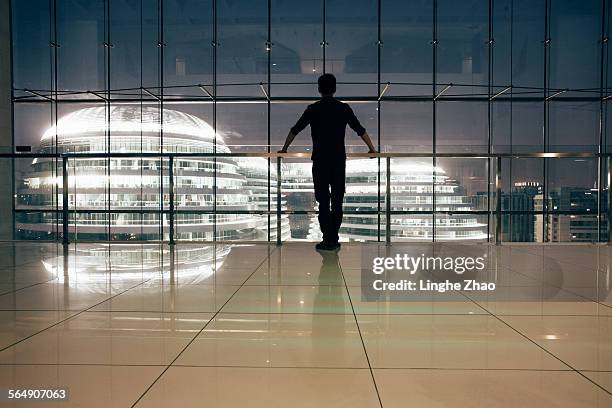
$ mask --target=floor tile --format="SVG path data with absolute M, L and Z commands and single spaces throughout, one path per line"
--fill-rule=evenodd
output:
M 568 369 L 566 366 L 492 316 L 482 315 L 455 316 L 441 315 L 420 316 L 396 315 L 358 315 L 358 320 L 372 368 L 469 368 L 544 369 Z
M 172 271 L 165 271 L 150 281 L 150 283 L 185 285 L 240 285 L 244 283 L 255 270 L 252 268 L 227 268 L 223 266 L 217 268 L 212 268 L 203 271 L 201 267 L 194 270 L 178 267 Z
M 335 286 L 329 286 L 243 286 L 222 309 L 223 312 L 246 313 L 322 313 L 353 314 L 345 287 Z
M 21 289 L 30 286 L 35 285 L 38 283 L 31 284 L 33 283 L 18 283 L 14 282 L 16 283 L 0 283 L 0 295 L 4 295 L 5 294 L 14 292 Z
M 205 329 L 177 360 L 176 365 L 219 366 L 304 367 L 351 367 L 368 368 L 367 361 L 354 317 L 350 315 L 341 315 L 257 314 L 221 314 L 215 317 Z
M 2 402 L 3 407 L 75 407 L 99 408 L 118 407 L 130 407 L 162 371 L 164 367 L 128 366 L 98 366 L 76 365 L 6 365 L 0 367 L 0 382 L 4 388 L 66 389 L 69 397 L 64 401 L 38 401 L 29 403 L 22 401 L 12 403 Z
M 376 301 L 369 300 L 362 295 L 361 287 L 349 287 L 348 290 L 351 296 L 351 300 L 356 314 L 421 314 L 425 315 L 436 314 L 488 314 L 485 310 L 459 293 L 427 293 L 417 292 L 411 295 L 405 300 L 395 300 L 390 296 L 384 296 L 384 294 Z
M 265 260 L 268 256 L 276 251 L 276 246 L 272 245 L 260 244 L 262 245 L 239 245 L 231 246 L 230 251 L 223 261 L 223 266 L 227 268 L 254 268 Z
M 185 408 L 194 407 L 304 407 L 343 407 L 352 408 L 365 407 L 370 408 L 379 406 L 378 401 L 369 370 L 363 369 L 245 368 L 171 367 L 151 389 L 137 405 L 138 408 L 168 407 L 173 406 Z
M 541 287 L 497 287 L 494 292 L 487 292 L 466 291 L 465 295 L 492 314 L 504 315 L 609 315 L 612 311 L 602 305 L 575 294 L 562 289 L 549 286 Z
M 0 310 L 74 310 L 78 311 L 86 309 L 106 300 L 115 295 L 120 293 L 134 284 L 127 285 L 123 283 L 110 283 L 106 284 L 100 283 L 43 283 L 0 296 Z
M 138 286 L 94 307 L 92 311 L 123 311 L 178 312 L 217 312 L 221 307 L 240 286 L 226 285 L 195 285 L 185 284 L 173 285 L 153 282 Z
M 76 312 L 54 311 L 0 311 L 0 349 L 4 348 L 14 343 L 34 334 L 51 326 L 56 323 L 69 317 Z
M 208 314 L 176 314 L 125 312 L 85 312 L 79 315 L 40 333 L 0 353 L 0 364 L 73 364 L 156 365 L 169 364 L 187 344 L 204 326 L 212 316 Z
M 502 319 L 514 328 L 545 348 L 559 358 L 578 370 L 612 371 L 612 316 L 501 316 Z
M 339 266 L 332 266 L 320 265 L 315 263 L 311 264 L 306 263 L 284 268 L 269 268 L 268 265 L 262 265 L 245 283 L 245 285 L 335 285 L 344 286 L 344 281 L 342 276 L 342 272 Z
M 379 401 L 367 360 L 371 363 L 384 406 L 453 407 L 609 407 L 612 386 L 612 306 L 612 288 L 607 284 L 612 248 L 600 245 L 542 245 L 508 244 L 497 246 L 442 243 L 345 243 L 338 253 L 316 253 L 313 242 L 287 243 L 279 247 L 272 245 L 182 244 L 168 245 L 70 244 L 65 260 L 62 245 L 37 243 L 0 243 L 0 349 L 9 346 L 0 353 L 0 385 L 68 387 L 70 399 L 62 406 L 131 406 L 159 376 L 163 374 L 139 402 L 138 407 L 175 406 L 230 406 L 379 407 Z M 398 253 L 419 254 L 433 252 L 461 256 L 466 251 L 487 254 L 487 268 L 468 277 L 497 283 L 496 292 L 418 292 L 401 301 L 384 296 L 373 302 L 361 297 L 362 269 L 371 274 L 370 255 L 389 256 Z M 446 279 L 433 273 L 422 272 L 425 278 Z M 55 403 L 40 402 L 36 406 L 60 406 Z
M 476 370 L 412 370 L 398 369 L 386 370 L 373 370 L 384 408 L 401 407 L 451 407 L 472 408 L 509 407 L 536 408 L 547 407 L 570 408 L 602 408 L 612 406 L 612 396 L 594 385 L 575 372 L 567 371 Z
M 581 373 L 602 387 L 608 391 L 612 393 L 612 371 L 602 371 L 598 372 L 594 371 L 581 371 Z

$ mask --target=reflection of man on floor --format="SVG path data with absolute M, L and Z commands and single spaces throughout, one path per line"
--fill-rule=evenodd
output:
M 312 157 L 313 165 L 312 169 L 315 197 L 319 205 L 319 222 L 324 241 L 316 245 L 317 250 L 336 250 L 340 248 L 338 240 L 338 231 L 342 222 L 342 205 L 345 188 L 345 166 L 346 162 L 345 143 L 345 130 L 347 124 L 360 136 L 367 145 L 371 153 L 377 152 L 369 136 L 354 114 L 350 106 L 332 97 L 336 90 L 336 78 L 330 74 L 324 74 L 318 78 L 318 88 L 322 98 L 315 103 L 308 106 L 296 124 L 291 129 L 280 153 L 286 152 L 296 135 L 310 124 L 313 144 Z

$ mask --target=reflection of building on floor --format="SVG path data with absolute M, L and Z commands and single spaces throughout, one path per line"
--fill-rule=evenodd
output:
M 599 241 L 597 216 L 598 200 L 597 188 L 591 189 L 576 187 L 563 187 L 553 189 L 548 193 L 550 210 L 567 213 L 563 214 L 547 214 L 547 223 L 543 225 L 543 215 L 536 215 L 534 225 L 536 240 L 540 242 L 544 240 L 548 242 L 592 242 Z M 535 209 L 541 211 L 543 207 L 542 194 L 537 194 L 535 198 Z M 602 240 L 607 240 L 607 229 L 603 222 L 601 228 Z M 576 214 L 568 214 L 574 211 L 591 213 L 594 215 Z
M 98 283 L 108 284 L 112 283 L 139 282 L 145 280 L 162 278 L 165 282 L 184 283 L 206 283 L 213 280 L 215 272 L 219 270 L 232 248 L 232 245 L 195 245 L 189 244 L 173 246 L 154 244 L 79 244 L 71 249 L 67 258 L 61 255 L 42 260 L 45 269 L 55 277 L 58 282 L 69 284 Z M 113 274 L 112 282 L 109 279 L 110 270 Z

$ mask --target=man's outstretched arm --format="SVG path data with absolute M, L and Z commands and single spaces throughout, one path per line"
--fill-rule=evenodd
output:
M 285 153 L 290 145 L 293 141 L 297 134 L 301 132 L 304 128 L 310 124 L 311 118 L 311 111 L 309 106 L 304 112 L 297 122 L 290 130 L 283 146 L 279 153 Z
M 293 141 L 296 136 L 293 132 L 293 131 L 290 130 L 288 134 L 284 144 L 282 148 L 279 152 L 280 153 L 286 153 L 288 148 Z
M 349 105 L 346 105 L 347 109 L 348 118 L 347 122 L 350 127 L 356 132 L 365 143 L 368 147 L 370 153 L 375 153 L 377 152 L 365 128 L 361 125 L 359 121 L 355 115 L 352 109 Z
M 375 153 L 377 152 L 367 132 L 367 131 L 360 136 L 361 138 L 369 148 L 369 153 Z

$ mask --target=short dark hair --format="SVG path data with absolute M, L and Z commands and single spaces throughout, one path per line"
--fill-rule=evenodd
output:
M 336 93 L 336 79 L 334 75 L 327 73 L 322 75 L 318 79 L 318 88 L 319 92 L 323 95 L 328 95 Z

